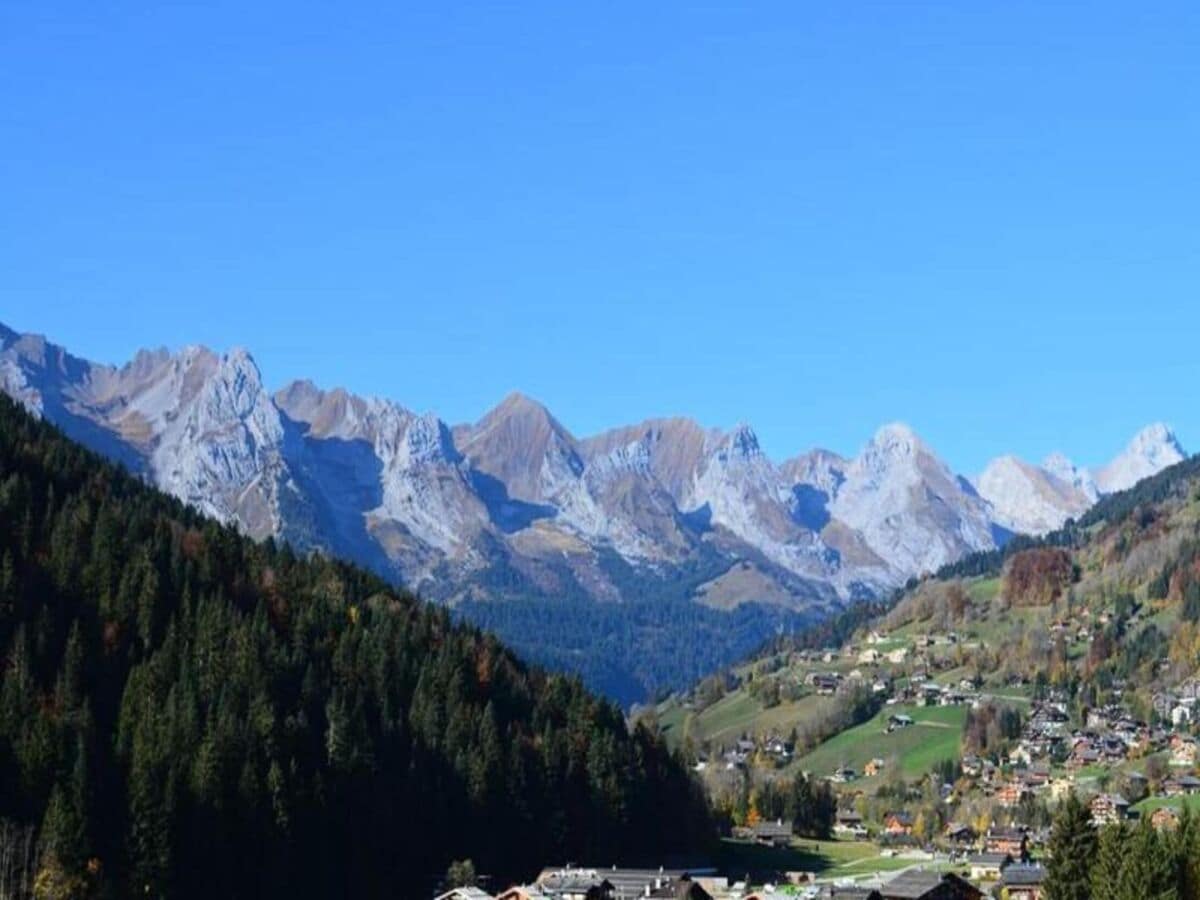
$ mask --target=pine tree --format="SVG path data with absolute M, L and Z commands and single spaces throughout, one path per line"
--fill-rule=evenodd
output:
M 794 831 L 800 834 L 810 835 L 814 833 L 814 823 L 816 819 L 816 806 L 813 794 L 812 784 L 804 773 L 798 773 L 792 783 L 790 800 L 791 816 Z
M 1092 894 L 1093 900 L 1122 900 L 1120 890 L 1122 868 L 1125 863 L 1129 839 L 1129 830 L 1122 824 L 1115 824 L 1099 829 L 1098 848 L 1091 874 Z
M 1088 807 L 1072 792 L 1064 801 L 1055 818 L 1048 847 L 1049 856 L 1045 892 L 1047 900 L 1089 900 L 1091 893 L 1091 869 L 1097 853 L 1098 840 Z
M 69 792 L 60 785 L 54 785 L 40 831 L 43 854 L 53 856 L 66 872 L 78 874 L 82 869 L 87 857 L 86 828 L 82 810 L 77 807 Z
M 448 868 L 445 877 L 445 887 L 449 889 L 475 886 L 477 879 L 476 870 L 473 861 L 469 859 L 453 861 Z
M 16 612 L 17 587 L 14 563 L 11 551 L 5 550 L 0 557 L 0 640 L 4 637 L 4 627 L 14 619 Z
M 1165 841 L 1150 824 L 1148 819 L 1144 819 L 1133 831 L 1127 844 L 1124 864 L 1121 868 L 1119 883 L 1119 900 L 1177 900 L 1177 890 L 1178 880 L 1173 858 L 1169 851 Z
M 1179 818 L 1178 826 L 1167 837 L 1168 848 L 1173 858 L 1177 879 L 1177 892 L 1181 900 L 1200 900 L 1200 820 L 1192 812 L 1190 806 L 1185 804 Z

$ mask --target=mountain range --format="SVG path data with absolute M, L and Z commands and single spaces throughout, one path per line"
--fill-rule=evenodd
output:
M 753 605 L 816 616 L 857 598 L 875 596 L 973 551 L 995 548 L 1014 532 L 1043 533 L 1078 515 L 1100 498 L 1184 458 L 1179 442 L 1163 424 L 1146 427 L 1110 464 L 1089 472 L 1056 453 L 1039 466 L 1011 457 L 996 459 L 974 480 L 957 474 L 907 425 L 882 426 L 853 459 L 820 448 L 777 464 L 765 455 L 752 428 L 710 429 L 685 418 L 654 419 L 582 438 L 572 434 L 542 404 L 514 393 L 473 424 L 451 425 L 393 402 L 295 381 L 271 393 L 248 351 L 217 353 L 202 347 L 143 351 L 119 368 L 82 359 L 41 337 L 0 327 L 0 388 L 77 440 L 119 461 L 151 483 L 256 538 L 274 537 L 360 562 L 432 599 L 464 608 L 513 599 L 570 597 L 609 605 L 632 601 L 644 581 L 678 586 L 679 597 L 718 611 Z

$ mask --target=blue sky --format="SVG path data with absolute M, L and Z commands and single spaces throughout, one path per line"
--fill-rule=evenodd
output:
M 1058 448 L 1089 464 L 1109 457 L 1146 421 L 1168 420 L 1192 449 L 1200 447 L 1197 345 L 1200 332 L 1200 5 L 1193 3 L 805 3 L 702 5 L 627 3 L 42 3 L 17 1 L 0 10 L 0 321 L 47 334 L 85 356 L 120 362 L 142 345 L 248 345 L 272 386 L 296 376 L 395 398 L 453 421 L 473 419 L 513 388 L 540 398 L 577 434 L 657 414 L 689 414 L 712 426 L 748 420 L 776 458 L 816 445 L 853 453 L 881 422 L 907 420 L 963 472 L 1004 451 L 1036 458 Z

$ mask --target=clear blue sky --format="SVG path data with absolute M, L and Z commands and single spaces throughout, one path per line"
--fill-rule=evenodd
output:
M 776 458 L 819 444 L 852 453 L 885 420 L 907 420 L 963 472 L 1004 451 L 1036 458 L 1057 447 L 1088 463 L 1108 458 L 1142 423 L 1164 418 L 1200 450 L 1200 303 L 1200 4 L 1023 2 L 703 4 L 635 3 L 61 3 L 20 0 L 0 5 L 0 321 L 46 334 L 91 358 L 122 362 L 140 345 L 248 345 L 272 386 L 296 376 L 394 398 L 452 421 L 473 419 L 514 387 L 542 399 L 578 434 L 656 414 L 688 414 L 715 426 L 748 420 Z

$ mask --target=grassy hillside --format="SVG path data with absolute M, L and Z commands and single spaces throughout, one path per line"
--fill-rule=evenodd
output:
M 769 847 L 746 841 L 722 840 L 718 861 L 721 868 L 735 878 L 749 875 L 755 883 L 783 881 L 787 872 L 813 872 L 825 879 L 857 878 L 907 868 L 914 864 L 912 859 L 880 855 L 879 847 L 867 841 L 845 840 L 818 840 L 799 838 L 787 847 Z
M 747 692 L 734 692 L 707 708 L 697 713 L 676 702 L 666 703 L 659 721 L 660 726 L 673 744 L 679 744 L 687 736 L 695 743 L 730 744 L 744 734 L 756 735 L 762 737 L 777 733 L 787 734 L 793 727 L 811 717 L 826 701 L 815 695 L 809 695 L 794 701 L 785 701 L 768 708 Z
M 897 767 L 905 776 L 912 777 L 930 771 L 935 764 L 947 759 L 959 759 L 961 734 L 966 715 L 965 707 L 935 707 L 889 706 L 865 723 L 846 730 L 824 742 L 811 752 L 798 758 L 793 765 L 814 775 L 829 776 L 840 766 L 849 766 L 860 774 L 870 760 L 878 758 L 885 762 L 885 773 Z M 888 717 L 897 714 L 909 715 L 914 721 L 914 725 L 885 733 Z

